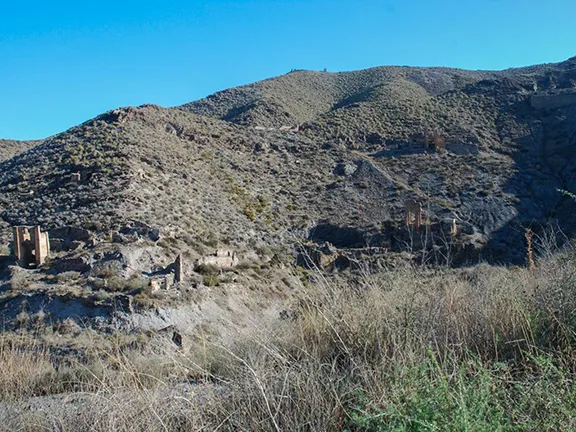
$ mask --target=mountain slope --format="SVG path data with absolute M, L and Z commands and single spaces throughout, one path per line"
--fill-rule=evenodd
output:
M 220 92 L 199 101 L 184 105 L 181 108 L 199 114 L 208 115 L 236 123 L 278 127 L 306 122 L 343 104 L 362 98 L 377 86 L 396 80 L 404 80 L 418 84 L 428 93 L 432 95 L 440 94 L 461 86 L 464 82 L 476 80 L 494 75 L 488 72 L 463 71 L 454 69 L 432 68 L 381 67 L 355 72 L 333 73 L 306 71 L 295 71 L 282 76 L 253 84 Z
M 461 262 L 482 257 L 501 262 L 521 262 L 523 258 L 523 228 L 555 221 L 569 234 L 576 228 L 569 215 L 575 206 L 555 189 L 576 189 L 576 166 L 571 156 L 575 145 L 576 104 L 570 104 L 550 109 L 533 108 L 532 98 L 542 95 L 572 94 L 576 72 L 574 58 L 563 63 L 496 72 L 463 71 L 450 69 L 385 67 L 340 74 L 301 71 L 236 89 L 228 90 L 179 108 L 162 108 L 150 105 L 115 110 L 50 139 L 0 166 L 0 203 L 5 239 L 12 224 L 80 225 L 103 234 L 137 220 L 160 229 L 172 242 L 172 251 L 189 250 L 196 255 L 208 244 L 228 244 L 245 248 L 295 244 L 299 241 L 329 242 L 355 256 L 366 246 L 378 246 L 392 252 L 445 249 L 450 222 L 456 218 L 460 234 L 449 242 Z M 423 204 L 432 241 L 403 228 L 404 202 L 414 198 Z M 427 147 L 432 137 L 440 137 L 446 149 Z M 83 173 L 80 185 L 69 180 L 74 172 Z M 298 133 L 280 127 L 300 125 Z
M 467 85 L 484 80 L 494 80 L 508 78 L 519 81 L 530 91 L 535 84 L 540 88 L 546 88 L 557 85 L 556 80 L 558 73 L 572 69 L 576 61 L 574 57 L 562 63 L 541 65 L 498 71 L 471 71 L 449 68 L 430 68 L 386 66 L 351 72 L 332 73 L 309 71 L 293 71 L 288 74 L 247 85 L 222 91 L 200 100 L 183 105 L 181 108 L 196 113 L 215 117 L 240 124 L 259 125 L 268 127 L 298 124 L 311 121 L 338 108 L 362 101 L 380 87 L 394 87 L 399 96 L 405 91 L 409 94 L 413 88 L 418 87 L 420 92 L 433 96 L 463 89 Z
M 0 161 L 4 160 L 9 159 L 18 154 L 35 146 L 41 144 L 42 140 L 29 141 L 25 141 L 9 140 L 0 139 Z

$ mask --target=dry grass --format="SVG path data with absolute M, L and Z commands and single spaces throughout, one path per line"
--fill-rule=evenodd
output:
M 270 333 L 263 333 L 234 347 L 226 365 L 217 364 L 215 372 L 229 380 L 232 393 L 237 399 L 224 401 L 221 416 L 229 415 L 229 430 L 341 430 L 347 427 L 353 430 L 492 430 L 525 422 L 533 427 L 573 427 L 572 416 L 576 411 L 572 401 L 576 394 L 568 383 L 573 369 L 574 326 L 569 315 L 575 304 L 572 299 L 574 269 L 572 260 L 559 258 L 541 264 L 534 276 L 522 269 L 512 270 L 482 266 L 459 272 L 406 268 L 381 275 L 366 277 L 355 286 L 324 281 L 315 285 L 314 294 L 302 300 L 296 319 Z M 530 388 L 539 388 L 540 401 L 528 398 Z M 561 396 L 568 397 L 552 409 L 547 404 Z M 540 413 L 535 407 L 540 404 L 549 407 Z M 562 300 L 554 299 L 562 291 Z
M 28 397 L 37 394 L 41 394 L 51 387 L 51 379 L 55 372 L 55 368 L 51 362 L 49 353 L 46 348 L 40 345 L 32 343 L 21 338 L 16 338 L 4 343 L 0 344 L 0 363 L 2 366 L 0 369 L 0 398 L 3 400 L 8 400 Z M 23 350 L 24 342 L 28 346 Z
M 3 343 L 0 353 L 5 369 L 0 371 L 1 395 L 0 415 L 20 403 L 31 404 L 30 396 L 63 392 L 80 398 L 74 403 L 58 400 L 55 408 L 44 413 L 33 410 L 15 417 L 9 425 L 26 430 L 54 429 L 59 430 L 363 430 L 568 430 L 576 427 L 576 390 L 572 384 L 575 370 L 576 257 L 571 252 L 539 260 L 533 273 L 521 268 L 504 269 L 485 265 L 459 270 L 406 267 L 375 275 L 366 274 L 354 283 L 343 280 L 327 280 L 317 275 L 285 320 L 260 323 L 247 335 L 237 337 L 234 344 L 226 346 L 200 340 L 186 352 L 159 346 L 142 350 L 125 343 L 95 344 L 88 362 L 61 367 L 51 359 L 46 348 L 32 344 Z

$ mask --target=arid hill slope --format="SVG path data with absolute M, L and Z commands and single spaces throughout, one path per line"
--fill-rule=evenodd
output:
M 24 141 L 10 140 L 0 139 L 0 161 L 12 158 L 12 157 L 41 143 L 41 140 L 28 141 Z
M 418 197 L 429 206 L 431 219 L 454 218 L 471 223 L 477 240 L 488 246 L 486 258 L 507 261 L 522 248 L 524 228 L 553 222 L 570 232 L 575 227 L 568 216 L 574 206 L 555 189 L 574 189 L 575 102 L 576 82 L 576 57 L 565 62 L 499 71 L 468 71 L 440 68 L 384 67 L 355 72 L 331 73 L 299 71 L 239 88 L 227 90 L 180 108 L 244 125 L 261 128 L 299 125 L 300 134 L 315 142 L 324 152 L 338 156 L 334 160 L 370 167 L 392 180 L 401 191 L 397 196 L 385 187 L 386 182 L 360 172 L 348 178 L 362 177 L 363 190 L 356 188 L 361 206 L 360 217 L 369 213 L 372 222 L 399 218 L 398 210 L 406 196 Z M 444 139 L 447 152 L 431 155 L 422 148 L 426 135 L 441 135 Z M 337 187 L 324 196 L 325 203 L 338 196 Z M 384 199 L 374 192 L 365 196 L 377 183 Z M 354 206 L 337 206 L 344 213 Z M 345 224 L 355 225 L 349 217 Z
M 505 262 L 522 261 L 523 228 L 554 221 L 569 234 L 576 227 L 569 216 L 575 206 L 555 189 L 576 189 L 576 166 L 572 156 L 576 133 L 576 103 L 548 109 L 533 106 L 531 98 L 548 95 L 572 94 L 576 77 L 576 61 L 572 59 L 562 63 L 496 72 L 482 72 L 435 68 L 410 68 L 388 67 L 338 74 L 302 71 L 223 92 L 179 108 L 163 108 L 149 105 L 112 111 L 51 138 L 36 147 L 0 164 L 0 210 L 6 239 L 10 225 L 39 223 L 45 226 L 80 225 L 104 234 L 134 219 L 159 228 L 174 242 L 174 249 L 194 249 L 207 242 L 248 247 L 296 243 L 297 239 L 331 243 L 352 253 L 366 246 L 376 246 L 397 252 L 422 246 L 403 226 L 405 200 L 413 199 L 422 203 L 432 237 L 443 238 L 456 218 L 459 234 L 451 239 L 461 260 L 484 258 Z M 431 137 L 441 137 L 444 148 L 425 147 Z M 69 180 L 73 172 L 83 173 L 80 185 Z M 287 130 L 297 124 L 299 131 Z
M 134 430 L 204 428 L 291 430 L 329 424 L 352 429 L 398 420 L 398 427 L 447 421 L 455 431 L 492 418 L 496 430 L 510 424 L 557 425 L 560 431 L 575 423 L 562 365 L 573 364 L 574 248 L 534 261 L 526 260 L 531 228 L 535 253 L 552 251 L 576 235 L 576 201 L 558 190 L 576 191 L 576 60 L 496 72 L 427 68 L 386 67 L 340 74 L 300 71 L 224 92 L 180 107 L 139 106 L 115 109 L 39 143 L 0 142 L 0 357 L 4 368 L 0 378 L 0 423 L 11 429 L 38 429 L 40 424 Z M 17 230 L 22 253 L 19 261 L 9 246 L 14 225 L 38 225 L 50 235 L 50 257 L 31 249 L 38 231 Z M 384 363 L 389 397 L 387 412 L 382 412 L 381 381 Z M 457 419 L 436 416 L 438 403 L 454 405 Z M 490 394 L 490 403 L 470 404 L 466 395 Z M 422 227 L 416 227 L 406 209 L 422 216 Z M 506 269 L 477 262 L 527 266 Z M 436 392 L 438 379 L 452 384 Z M 499 400 L 488 390 L 500 385 Z M 456 393 L 465 405 L 451 404 Z M 438 368 L 438 357 L 451 368 Z
M 336 109 L 369 98 L 374 89 L 386 84 L 404 81 L 416 84 L 425 94 L 436 95 L 458 88 L 467 83 L 496 75 L 495 73 L 457 70 L 453 69 L 433 68 L 379 67 L 355 72 L 331 73 L 308 71 L 295 71 L 285 75 L 248 85 L 219 92 L 204 99 L 184 105 L 182 108 L 199 114 L 213 116 L 240 124 L 270 126 L 280 126 L 307 122 Z

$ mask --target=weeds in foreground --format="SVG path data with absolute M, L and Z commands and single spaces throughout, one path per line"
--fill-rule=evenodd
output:
M 485 265 L 459 270 L 406 267 L 375 275 L 365 274 L 356 281 L 319 278 L 304 289 L 287 320 L 261 321 L 248 332 L 226 345 L 200 339 L 186 352 L 166 347 L 152 355 L 116 343 L 113 349 L 95 351 L 91 361 L 83 366 L 89 373 L 69 373 L 67 378 L 42 347 L 3 344 L 2 359 L 17 373 L 0 372 L 4 404 L 7 408 L 31 396 L 65 391 L 83 395 L 83 403 L 44 415 L 27 413 L 2 424 L 26 430 L 51 429 L 79 430 L 215 430 L 414 431 L 571 430 L 576 428 L 576 389 L 573 382 L 576 365 L 576 257 L 570 252 L 537 260 L 533 273 L 525 269 L 505 269 Z M 77 411 L 82 412 L 82 423 L 78 423 Z

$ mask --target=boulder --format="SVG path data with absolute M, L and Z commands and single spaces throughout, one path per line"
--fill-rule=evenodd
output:
M 350 176 L 354 174 L 358 168 L 356 164 L 352 162 L 347 162 L 345 163 L 341 163 L 337 165 L 334 171 L 336 175 L 346 176 Z

